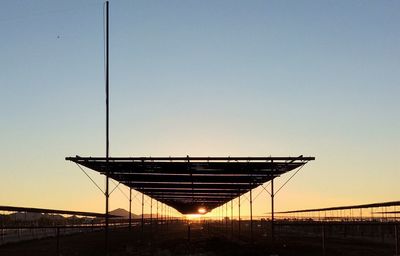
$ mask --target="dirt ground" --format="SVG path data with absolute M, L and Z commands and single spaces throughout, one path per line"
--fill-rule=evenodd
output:
M 222 227 L 217 227 L 201 224 L 191 224 L 189 240 L 187 224 L 181 223 L 176 223 L 157 227 L 148 225 L 144 227 L 143 234 L 141 227 L 135 227 L 130 231 L 125 228 L 110 231 L 109 256 L 136 255 L 162 256 L 183 255 L 210 256 L 219 255 L 225 256 L 254 255 L 278 255 L 282 256 L 299 255 L 311 256 L 316 255 L 323 255 L 321 238 L 315 237 L 278 236 L 273 245 L 269 239 L 256 231 L 252 244 L 248 235 L 248 231 L 244 227 L 239 238 L 237 233 L 228 232 Z M 59 255 L 68 256 L 83 255 L 87 256 L 94 255 L 105 255 L 104 232 L 95 232 L 90 233 L 62 236 L 59 241 L 59 247 L 57 251 L 57 240 L 53 238 L 44 239 L 26 242 L 22 242 L 0 246 L 0 255 L 13 255 L 17 256 L 28 255 Z M 347 256 L 393 256 L 395 251 L 393 244 L 365 241 L 360 241 L 348 238 L 344 239 L 332 238 L 327 238 L 325 242 L 326 249 L 325 256 L 336 256 L 340 255 Z

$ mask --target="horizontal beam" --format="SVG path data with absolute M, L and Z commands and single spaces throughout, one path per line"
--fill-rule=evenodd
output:
M 26 212 L 39 213 L 54 214 L 73 215 L 91 217 L 105 217 L 105 214 L 101 213 L 87 212 L 78 211 L 62 210 L 51 209 L 37 208 L 22 207 L 6 206 L 0 206 L 0 211 L 17 212 Z M 111 217 L 115 217 L 117 216 L 108 215 Z
M 380 207 L 399 206 L 400 206 L 400 201 L 389 201 L 391 202 L 374 203 L 370 204 L 352 205 L 346 206 L 342 206 L 323 208 L 308 209 L 298 210 L 275 212 L 280 214 L 295 213 L 314 212 L 322 211 L 341 210 L 358 209 L 369 208 Z
M 273 161 L 310 161 L 315 160 L 315 157 L 305 157 L 301 155 L 297 157 L 189 157 L 191 156 L 183 157 L 110 157 L 109 160 L 110 162 L 117 161 L 125 161 L 129 162 L 136 161 L 185 161 L 228 161 Z M 106 157 L 83 157 L 77 156 L 75 157 L 66 157 L 66 160 L 72 161 L 79 160 L 102 161 L 106 161 Z
M 122 183 L 138 183 L 143 182 L 160 183 L 171 182 L 178 183 L 176 182 L 197 183 L 245 183 L 249 184 L 256 183 L 264 183 L 268 181 L 277 176 L 273 175 L 263 176 L 228 176 L 216 176 L 208 175 L 210 176 L 180 175 L 118 175 L 112 174 L 108 176 Z
M 175 191 L 169 192 L 152 192 L 148 193 L 147 191 L 141 191 L 139 192 L 144 192 L 150 195 L 151 196 L 174 196 L 185 195 L 192 196 L 190 195 L 203 196 L 205 197 L 210 196 L 236 196 L 239 194 L 237 193 L 233 193 L 225 192 L 227 193 L 219 192 L 215 193 L 209 192 L 189 191 L 183 192 L 173 192 Z
M 202 195 L 156 195 L 151 196 L 156 199 L 163 199 L 167 200 L 170 199 L 176 200 L 183 199 L 203 199 L 207 200 L 209 199 L 211 200 L 216 199 L 224 201 L 225 200 L 229 200 L 235 197 L 231 196 L 222 196 L 210 195 L 206 196 Z
M 201 183 L 175 183 L 166 183 L 154 182 L 150 183 L 128 182 L 123 182 L 123 184 L 131 188 L 136 190 L 140 190 L 142 188 L 172 188 L 176 189 L 187 188 L 193 188 L 194 190 L 199 189 L 229 189 L 239 191 L 250 190 L 248 189 L 254 188 L 264 183 L 254 184 L 253 185 L 246 183 L 232 183 L 228 184 L 214 183 L 209 184 Z
M 134 189 L 137 191 L 144 192 L 148 194 L 159 193 L 179 193 L 179 192 L 187 194 L 188 193 L 203 193 L 201 192 L 210 193 L 223 193 L 238 194 L 239 192 L 237 188 L 230 189 L 222 188 L 216 188 L 212 189 L 206 188 L 195 188 L 197 189 L 188 188 L 140 188 L 139 187 Z

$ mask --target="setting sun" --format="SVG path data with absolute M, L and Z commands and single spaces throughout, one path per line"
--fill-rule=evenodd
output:
M 205 208 L 199 208 L 198 211 L 200 214 L 205 214 L 207 212 Z

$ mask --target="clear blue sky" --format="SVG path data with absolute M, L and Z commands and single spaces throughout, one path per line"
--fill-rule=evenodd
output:
M 315 156 L 317 160 L 304 168 L 276 198 L 278 210 L 380 201 L 399 200 L 400 155 L 400 1 L 127 1 L 118 0 L 110 2 L 111 120 L 111 156 L 218 155 L 296 156 L 301 154 Z M 1 130 L 0 205 L 11 205 L 97 211 L 104 210 L 103 197 L 76 166 L 64 160 L 65 156 L 104 156 L 105 114 L 104 93 L 102 1 L 21 1 L 4 1 L 0 10 Z M 111 208 L 127 207 L 127 199 L 117 189 L 112 196 Z M 266 195 L 262 195 L 255 214 L 269 211 Z M 90 173 L 100 184 L 104 184 L 103 177 Z

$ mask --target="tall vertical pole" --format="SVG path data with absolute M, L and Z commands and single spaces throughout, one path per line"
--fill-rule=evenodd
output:
M 221 226 L 222 220 L 221 222 L 222 218 L 222 209 L 221 211 L 222 207 L 221 205 L 218 210 L 218 219 L 220 220 L 218 220 Z
M 231 200 L 231 236 L 233 240 L 233 200 Z
M 322 232 L 321 230 L 322 234 L 321 233 L 322 241 L 322 255 L 325 256 L 326 254 L 325 239 L 325 225 L 326 224 L 322 223 Z
M 241 202 L 240 198 L 241 196 L 239 191 L 238 204 L 238 235 L 240 239 L 241 227 Z
M 160 200 L 159 205 L 159 219 L 160 229 L 162 229 L 162 203 Z
M 105 75 L 106 97 L 106 188 L 105 195 L 106 199 L 105 220 L 105 245 L 106 255 L 108 255 L 109 247 L 108 249 L 109 223 L 109 2 L 105 0 L 105 59 Z
M 253 218 L 252 211 L 253 213 L 252 209 L 253 211 L 252 206 L 252 189 L 250 189 L 250 235 L 251 243 L 253 243 Z
M 164 208 L 163 199 L 163 195 L 161 195 L 160 210 L 160 218 L 161 230 L 162 230 L 164 229 L 163 224 L 164 224 L 163 221 L 163 206 Z
M 157 199 L 156 204 L 156 227 L 158 227 L 158 223 L 159 213 L 159 202 Z
M 272 177 L 271 184 L 271 236 L 272 242 L 273 244 L 275 239 L 274 224 L 274 180 Z
M 141 231 L 143 235 L 144 229 L 144 193 L 142 193 L 142 208 L 141 223 Z
M 153 199 L 151 196 L 150 201 L 150 219 L 151 229 L 152 231 L 153 223 L 153 214 L 152 210 L 153 206 Z
M 395 254 L 396 256 L 399 255 L 399 243 L 398 230 L 397 223 L 396 221 L 394 226 L 395 230 Z
M 169 206 L 165 205 L 165 214 L 166 226 L 166 230 L 168 230 L 168 223 L 169 219 L 168 212 L 168 207 Z
M 130 188 L 129 193 L 130 193 L 129 198 L 129 231 L 131 231 L 132 225 L 132 214 L 131 210 L 132 206 L 131 208 L 132 204 L 132 188 Z
M 225 232 L 228 232 L 228 203 L 226 203 L 225 206 Z
M 161 210 L 160 217 L 161 215 L 160 219 L 161 217 L 162 230 L 164 230 L 164 204 L 162 201 L 161 206 Z

